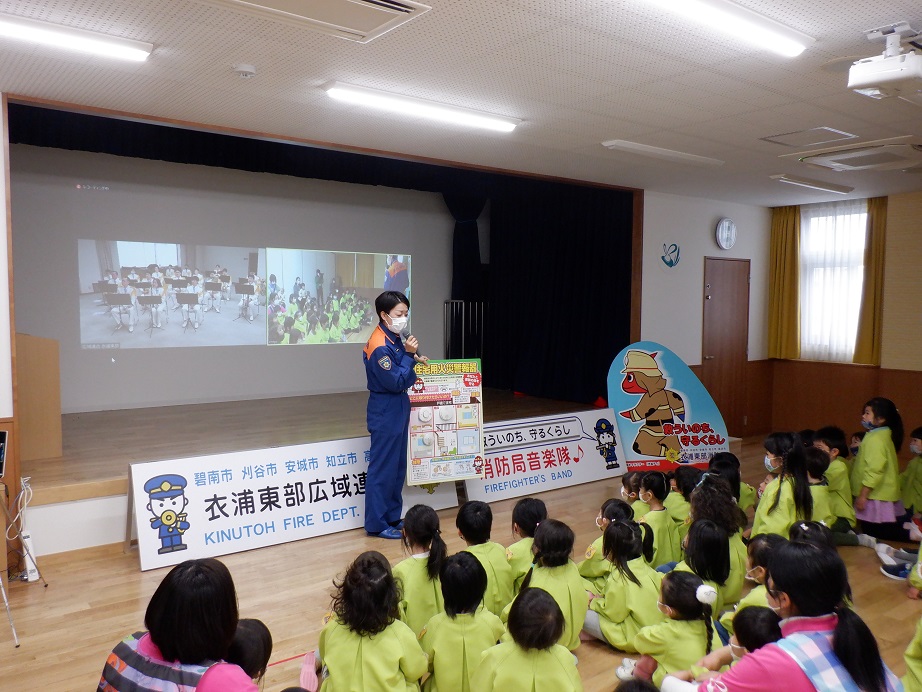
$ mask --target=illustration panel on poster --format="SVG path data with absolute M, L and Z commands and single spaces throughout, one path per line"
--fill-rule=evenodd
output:
M 625 464 L 618 459 L 622 443 L 610 408 L 591 411 L 491 423 L 484 426 L 485 461 L 483 478 L 465 481 L 468 498 L 490 502 L 527 495 L 589 482 L 620 477 L 625 472 Z
M 611 365 L 608 376 L 609 403 L 617 413 L 615 417 L 622 438 L 627 445 L 624 452 L 630 470 L 657 470 L 668 471 L 682 464 L 705 466 L 713 454 L 729 450 L 727 430 L 719 410 L 708 392 L 687 365 L 674 352 L 656 342 L 642 341 L 630 345 L 619 353 Z
M 482 378 L 479 359 L 460 360 L 433 360 L 415 365 L 417 379 L 409 390 L 410 408 L 407 485 L 419 485 L 483 477 L 484 457 L 482 396 Z

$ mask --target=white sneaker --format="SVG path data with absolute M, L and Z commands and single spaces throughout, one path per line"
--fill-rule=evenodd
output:
M 182 324 L 182 327 L 185 328 L 188 326 L 188 320 L 184 320 Z
M 634 679 L 634 669 L 636 666 L 637 661 L 629 658 L 622 659 L 622 663 L 616 670 L 616 677 L 621 681 Z
M 133 333 L 134 328 L 133 326 L 129 326 L 128 329 L 129 333 Z
M 199 324 L 198 322 L 194 322 L 193 325 L 195 330 L 197 330 L 199 328 Z
M 859 545 L 866 547 L 872 548 L 876 548 L 877 544 L 877 540 L 872 536 L 866 534 L 858 533 L 857 538 Z

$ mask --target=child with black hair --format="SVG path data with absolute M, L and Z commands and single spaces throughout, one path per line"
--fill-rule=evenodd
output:
M 648 504 L 639 499 L 640 483 L 644 474 L 641 472 L 627 472 L 620 477 L 622 482 L 621 499 L 631 505 L 634 512 L 634 518 L 639 521 L 649 510 Z
M 341 580 L 334 580 L 335 591 L 330 617 L 320 634 L 318 653 L 324 667 L 323 681 L 320 689 L 324 692 L 355 689 L 418 690 L 418 681 L 428 670 L 427 656 L 421 649 L 414 632 L 399 619 L 400 588 L 385 557 L 377 551 L 368 551 L 359 555 L 347 569 Z
M 492 525 L 492 512 L 489 505 L 481 501 L 467 501 L 459 509 L 456 520 L 459 535 L 467 544 L 467 551 L 474 555 L 482 564 L 488 576 L 488 584 L 484 599 L 484 606 L 498 617 L 512 600 L 513 596 L 512 590 L 513 578 L 512 569 L 506 557 L 506 552 L 503 546 L 490 540 Z
M 832 531 L 824 523 L 813 521 L 800 521 L 793 524 L 789 531 L 789 538 L 790 542 L 810 543 L 822 547 L 830 548 L 834 550 L 836 546 Z
M 813 516 L 813 501 L 807 476 L 804 447 L 798 435 L 791 432 L 777 432 L 769 435 L 764 442 L 766 470 L 771 474 L 778 473 L 777 478 L 768 483 L 756 509 L 751 534 L 753 536 L 763 533 L 775 533 L 786 537 L 792 523 L 798 520 L 811 520 Z
M 431 617 L 444 609 L 439 574 L 447 556 L 447 547 L 441 536 L 439 518 L 434 509 L 426 505 L 418 504 L 410 508 L 404 517 L 402 531 L 404 548 L 411 556 L 394 566 L 393 575 L 400 582 L 402 595 L 399 604 L 400 620 L 406 623 L 414 633 L 419 633 Z
M 583 560 L 577 564 L 578 569 L 584 580 L 586 590 L 597 595 L 601 594 L 605 587 L 612 565 L 605 556 L 603 548 L 604 531 L 611 522 L 632 520 L 634 515 L 631 505 L 620 499 L 609 498 L 602 505 L 596 520 L 596 525 L 602 533 L 587 549 Z
M 741 531 L 747 522 L 747 517 L 739 507 L 726 480 L 712 472 L 706 472 L 701 478 L 696 488 L 691 494 L 690 517 L 692 523 L 704 519 L 712 521 L 725 532 L 728 537 L 730 568 L 725 584 L 720 588 L 721 604 L 732 605 L 740 600 L 745 579 L 747 554 Z
M 506 557 L 512 570 L 513 586 L 513 595 L 518 593 L 522 582 L 533 564 L 534 556 L 532 549 L 535 530 L 539 523 L 548 517 L 545 503 L 541 499 L 527 497 L 519 500 L 513 508 L 512 517 L 512 534 L 521 538 L 506 549 Z
M 641 480 L 639 499 L 649 505 L 650 509 L 639 521 L 652 529 L 653 539 L 653 553 L 651 564 L 654 568 L 667 563 L 676 562 L 681 559 L 681 541 L 677 526 L 665 509 L 664 502 L 670 491 L 670 486 L 665 474 L 660 471 L 652 471 L 645 474 Z
M 910 452 L 914 455 L 900 475 L 901 498 L 906 512 L 913 515 L 913 521 L 922 528 L 922 521 L 918 518 L 922 512 L 922 426 L 912 430 L 910 434 L 909 445 Z
M 865 430 L 861 430 L 852 433 L 849 439 L 849 450 L 850 454 L 847 458 L 850 474 L 853 467 L 854 461 L 860 449 L 860 445 L 864 438 L 865 434 Z
M 659 688 L 649 681 L 637 679 L 629 679 L 620 682 L 615 689 L 615 692 L 659 692 Z
M 240 619 L 233 639 L 228 650 L 225 661 L 240 666 L 255 683 L 260 684 L 266 672 L 271 655 L 273 645 L 271 633 L 268 628 L 260 619 Z
M 694 574 L 676 571 L 665 576 L 662 582 L 659 606 L 668 619 L 661 623 L 643 628 L 635 638 L 635 647 L 643 656 L 638 662 L 626 658 L 616 672 L 619 679 L 635 676 L 642 677 L 651 664 L 647 659 L 655 661 L 655 670 L 652 674 L 652 682 L 660 687 L 665 676 L 673 672 L 685 670 L 711 652 L 715 636 L 712 623 L 713 607 L 718 598 L 717 591 Z
M 430 675 L 423 686 L 424 692 L 470 692 L 471 680 L 484 652 L 498 643 L 506 628 L 498 617 L 480 606 L 487 586 L 487 574 L 477 558 L 464 550 L 447 558 L 441 569 L 440 578 L 445 610 L 433 616 L 421 631 L 420 640 L 423 651 L 428 655 Z
M 605 528 L 603 550 L 612 567 L 601 596 L 590 601 L 584 624 L 584 632 L 623 651 L 634 652 L 634 638 L 643 627 L 661 622 L 665 617 L 657 605 L 663 575 L 652 569 L 643 554 L 643 531 L 638 523 L 629 520 L 612 522 Z
M 817 430 L 814 436 L 814 447 L 826 453 L 829 458 L 829 464 L 824 475 L 827 482 L 830 510 L 834 520 L 831 526 L 837 545 L 859 545 L 862 539 L 855 535 L 856 521 L 849 478 L 849 470 L 845 459 L 849 454 L 843 429 L 833 426 L 824 426 Z M 869 546 L 877 541 L 869 541 Z
M 730 549 L 726 531 L 714 522 L 707 519 L 696 519 L 692 524 L 686 539 L 685 552 L 685 559 L 677 565 L 674 572 L 690 572 L 696 575 L 707 585 L 713 588 L 718 595 L 712 603 L 715 615 L 723 611 L 724 600 L 720 592 L 725 588 L 730 572 Z
M 717 452 L 709 459 L 708 471 L 719 475 L 730 484 L 731 491 L 741 510 L 745 512 L 754 505 L 756 497 L 756 489 L 747 483 L 741 481 L 740 472 L 740 462 L 737 456 L 730 452 Z
M 779 545 L 787 540 L 776 534 L 760 534 L 752 539 L 747 546 L 747 567 L 745 575 L 747 579 L 755 584 L 745 596 L 741 598 L 734 610 L 725 612 L 719 619 L 719 624 L 725 629 L 727 633 L 732 635 L 734 631 L 734 617 L 743 610 L 750 607 L 767 605 L 767 593 L 764 585 L 767 574 L 771 553 Z
M 828 483 L 825 478 L 825 474 L 830 464 L 829 455 L 821 449 L 811 446 L 804 449 L 805 460 L 809 486 L 813 502 L 812 519 L 829 527 L 836 521 L 832 513 L 828 487 Z
M 565 627 L 564 616 L 554 598 L 541 588 L 522 588 L 509 613 L 508 630 L 512 640 L 486 650 L 472 680 L 471 690 L 482 692 L 581 692 L 583 688 L 573 655 L 564 647 L 558 644 Z
M 703 473 L 702 469 L 692 466 L 680 466 L 673 472 L 673 476 L 676 492 L 671 492 L 664 501 L 664 506 L 678 527 L 680 540 L 684 540 L 690 526 L 689 516 L 690 512 L 690 498 Z
M 547 519 L 536 528 L 533 547 L 535 558 L 534 564 L 522 583 L 522 590 L 532 587 L 540 588 L 546 591 L 554 598 L 564 615 L 565 627 L 559 643 L 572 651 L 580 645 L 579 634 L 583 626 L 589 602 L 589 598 L 578 570 L 570 558 L 573 549 L 575 537 L 572 529 L 564 523 L 553 519 Z M 506 621 L 514 602 L 504 610 L 502 617 Z

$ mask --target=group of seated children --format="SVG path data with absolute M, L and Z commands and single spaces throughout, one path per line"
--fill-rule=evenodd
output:
M 352 289 L 335 289 L 322 305 L 301 285 L 299 292 L 290 294 L 286 303 L 283 293 L 274 293 L 269 296 L 269 344 L 305 344 L 338 343 L 347 341 L 350 334 L 356 333 L 371 323 L 373 311 L 368 300 L 360 296 Z

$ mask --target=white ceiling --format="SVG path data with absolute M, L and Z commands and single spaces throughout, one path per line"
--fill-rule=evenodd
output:
M 863 30 L 903 20 L 922 31 L 922 4 L 917 0 L 744 0 L 739 3 L 818 39 L 799 58 L 784 59 L 667 15 L 638 0 L 427 0 L 433 10 L 364 45 L 191 0 L 2 0 L 1 12 L 154 43 L 155 50 L 147 63 L 125 63 L 0 39 L 0 90 L 12 94 L 456 162 L 768 206 L 814 202 L 838 196 L 788 186 L 769 179 L 770 174 L 789 173 L 856 187 L 853 198 L 922 190 L 922 173 L 834 173 L 777 157 L 795 150 L 759 138 L 823 125 L 856 134 L 864 141 L 902 135 L 922 136 L 922 108 L 897 99 L 875 101 L 848 91 L 846 73 L 824 70 L 822 64 L 837 57 L 879 54 L 883 46 L 865 40 Z M 480 133 L 361 109 L 332 101 L 320 87 L 333 79 L 520 118 L 525 121 L 511 134 Z M 619 138 L 725 160 L 723 167 L 701 167 L 661 161 L 604 149 L 599 142 Z M 239 79 L 231 68 L 237 63 L 254 63 L 258 73 L 252 80 Z

